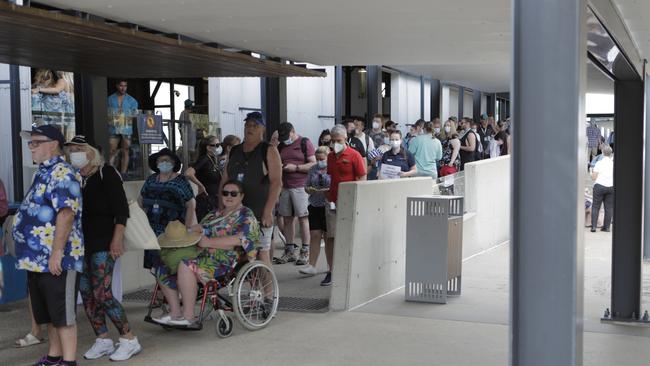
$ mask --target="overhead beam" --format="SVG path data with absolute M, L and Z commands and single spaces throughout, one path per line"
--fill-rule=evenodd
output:
M 0 2 L 0 62 L 36 67 L 41 67 L 113 77 L 138 78 L 215 77 L 245 76 L 272 77 L 304 76 L 309 77 L 325 77 L 325 73 L 270 60 L 262 59 L 196 43 L 185 42 L 183 37 L 170 38 L 146 33 L 142 27 L 131 29 L 88 20 L 83 17 L 72 16 L 41 9 L 18 6 L 5 2 Z

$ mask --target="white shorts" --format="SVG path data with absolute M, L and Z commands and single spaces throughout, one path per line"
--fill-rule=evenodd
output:
M 260 242 L 259 251 L 269 251 L 271 247 L 273 230 L 273 227 L 265 228 L 267 227 L 260 227 Z
M 279 215 L 285 217 L 305 217 L 309 216 L 308 205 L 309 196 L 304 188 L 283 188 L 280 195 L 279 202 Z

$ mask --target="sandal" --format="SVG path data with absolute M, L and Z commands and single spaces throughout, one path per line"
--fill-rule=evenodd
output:
M 21 348 L 39 344 L 44 342 L 44 338 L 38 338 L 33 335 L 29 332 L 25 337 L 16 340 L 14 344 L 14 347 L 19 348 Z

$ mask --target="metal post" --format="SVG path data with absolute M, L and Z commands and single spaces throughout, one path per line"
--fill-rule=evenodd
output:
M 382 113 L 381 96 L 381 67 L 376 65 L 372 66 L 366 66 L 367 74 L 366 72 L 367 84 L 367 118 L 366 120 L 376 113 Z
M 488 94 L 487 97 L 487 109 L 486 113 L 491 116 L 493 116 L 497 121 L 499 116 L 495 116 L 495 114 L 496 94 L 492 93 L 494 94 Z
M 23 160 L 22 151 L 23 143 L 20 134 L 22 128 L 21 123 L 21 103 L 20 80 L 20 69 L 18 65 L 10 65 L 10 93 L 12 140 L 13 170 L 13 184 L 14 190 L 13 197 L 14 201 L 22 201 L 24 192 L 23 181 Z
M 515 145 L 512 160 L 511 266 L 510 329 L 510 366 L 582 365 L 583 280 L 584 160 L 586 151 L 577 147 L 586 145 L 584 126 L 584 99 L 586 83 L 586 13 L 587 5 L 585 0 L 513 0 L 513 79 L 511 89 L 514 100 L 514 118 L 518 122 L 513 128 Z M 563 180 L 561 191 L 547 179 L 550 169 Z M 539 151 L 550 152 L 540 155 Z
M 436 79 L 431 79 L 431 98 L 430 119 L 432 120 L 436 118 L 441 118 L 440 104 L 441 94 L 441 85 L 440 80 Z
M 344 82 L 343 66 L 335 66 L 335 91 L 334 89 L 335 97 L 335 123 L 342 123 L 342 119 L 344 106 L 344 90 L 343 88 Z
M 639 317 L 641 297 L 642 230 L 643 198 L 643 149 L 644 137 L 642 133 L 644 117 L 645 89 L 643 81 L 626 81 L 616 80 L 615 85 L 615 108 L 614 127 L 616 141 L 622 143 L 615 143 L 614 185 L 615 189 L 614 202 L 614 221 L 612 237 L 612 270 L 611 311 L 613 319 L 628 320 L 635 320 Z
M 464 91 L 465 87 L 459 86 L 458 97 L 458 121 L 460 121 L 464 116 Z

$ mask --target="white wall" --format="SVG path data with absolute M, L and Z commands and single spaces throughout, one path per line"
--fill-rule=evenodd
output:
M 406 233 L 406 197 L 432 193 L 432 180 L 428 178 L 414 178 L 410 179 L 356 182 L 340 184 L 337 210 L 337 226 L 332 277 L 334 282 L 329 305 L 332 310 L 347 310 L 404 285 Z
M 425 80 L 424 83 L 424 119 L 428 121 L 431 119 L 431 83 L 429 80 Z
M 320 134 L 323 129 L 329 129 L 334 125 L 335 105 L 335 87 L 334 66 L 326 67 L 327 77 L 323 78 L 315 78 L 295 77 L 287 78 L 287 120 L 293 124 L 298 134 L 307 137 L 316 145 Z M 318 116 L 332 116 L 329 118 Z
M 449 113 L 445 119 L 446 119 L 451 116 L 455 116 L 459 119 L 463 117 L 458 115 L 459 111 L 458 112 L 459 89 L 456 87 L 450 86 L 452 87 L 448 87 L 449 89 L 448 100 L 445 102 L 443 99 L 443 103 L 446 103 L 448 107 L 448 111 Z
M 404 133 L 409 132 L 405 125 L 413 123 L 420 118 L 420 79 L 406 75 L 397 73 L 391 73 L 391 119 L 397 122 Z M 425 95 L 425 109 L 426 107 L 426 93 Z M 425 111 L 425 117 L 427 115 Z M 430 85 L 429 92 L 430 94 Z
M 468 117 L 473 117 L 473 93 L 469 91 L 465 91 L 464 93 L 463 106 L 463 117 L 467 116 Z
M 481 114 L 486 114 L 487 112 L 487 97 L 485 94 L 481 94 Z
M 424 178 L 414 178 L 401 180 L 346 183 L 340 185 L 336 236 L 333 273 L 333 285 L 330 303 L 331 310 L 348 310 L 404 286 L 405 274 L 406 224 L 406 197 L 432 194 L 432 180 Z M 465 165 L 465 198 L 464 203 L 466 211 L 463 222 L 463 248 L 462 257 L 466 258 L 509 240 L 510 220 L 510 156 L 499 157 Z M 384 197 L 380 201 L 375 197 Z
M 510 231 L 510 156 L 503 156 L 498 158 L 479 161 L 465 165 L 465 206 L 466 212 L 463 230 L 463 257 L 467 257 L 501 243 L 509 239 Z
M 209 94 L 209 112 L 210 120 L 218 122 L 222 130 L 222 138 L 227 135 L 232 134 L 243 137 L 244 118 L 249 111 L 241 108 L 261 109 L 261 93 L 260 78 L 256 77 L 245 77 L 243 78 L 209 78 L 208 82 Z
M 440 109 L 441 113 L 440 114 L 441 121 L 444 123 L 450 116 L 452 116 L 450 109 L 450 102 L 449 104 L 450 96 L 450 90 L 449 86 L 445 85 L 441 86 Z

